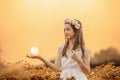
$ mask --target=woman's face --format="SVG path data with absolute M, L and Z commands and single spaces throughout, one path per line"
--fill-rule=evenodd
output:
M 69 25 L 71 24 L 65 24 L 64 28 L 64 32 L 65 38 L 70 39 L 74 38 L 75 34 L 71 26 Z

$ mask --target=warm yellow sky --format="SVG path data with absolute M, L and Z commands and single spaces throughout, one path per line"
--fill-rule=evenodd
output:
M 120 22 L 120 4 L 119 6 L 120 0 L 109 0 L 0 0 L 0 48 L 1 50 L 0 57 L 3 61 L 4 60 L 11 62 L 15 62 L 20 60 L 23 59 L 29 61 L 27 62 L 35 63 L 39 63 L 39 61 L 37 60 L 32 60 L 25 57 L 26 54 L 29 53 L 30 48 L 34 45 L 38 47 L 40 51 L 39 51 L 41 55 L 42 55 L 48 59 L 52 58 L 52 57 L 56 56 L 57 49 L 60 44 L 64 42 L 64 36 L 63 32 L 64 24 L 63 22 L 65 18 L 74 18 L 78 19 L 82 22 L 83 26 L 84 39 L 87 47 L 91 50 L 91 57 L 96 50 L 97 52 L 101 49 L 105 49 L 111 46 L 116 48 L 120 50 Z

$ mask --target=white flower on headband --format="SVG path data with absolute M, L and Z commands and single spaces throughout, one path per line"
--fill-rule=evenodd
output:
M 67 22 L 71 24 L 72 23 L 70 19 L 65 19 L 64 22 L 66 23 Z
M 80 29 L 80 25 L 77 20 L 73 19 L 72 22 L 73 26 L 74 24 L 76 29 Z
M 80 29 L 80 24 L 76 24 L 75 27 L 76 29 Z
M 78 22 L 77 20 L 73 19 L 74 20 L 70 19 L 65 19 L 64 22 L 66 23 L 67 22 L 75 26 L 76 29 L 80 29 L 80 25 L 81 26 Z

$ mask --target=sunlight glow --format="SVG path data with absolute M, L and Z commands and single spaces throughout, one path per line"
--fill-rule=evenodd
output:
M 32 55 L 33 53 L 34 55 L 38 53 L 38 48 L 34 46 L 35 47 L 32 47 L 30 51 Z

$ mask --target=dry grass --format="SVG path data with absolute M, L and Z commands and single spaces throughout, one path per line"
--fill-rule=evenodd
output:
M 60 74 L 60 72 L 57 72 L 57 73 L 52 70 L 49 68 L 43 65 L 39 66 L 30 65 L 30 64 L 25 61 L 20 61 L 14 64 L 6 64 L 4 67 L 0 68 L 0 80 L 59 80 Z M 88 80 L 120 80 L 120 66 L 116 67 L 115 67 L 113 62 L 112 62 L 110 63 L 109 63 L 105 65 L 96 66 L 96 67 L 92 69 L 91 73 L 87 76 L 88 78 Z M 75 80 L 73 79 L 68 79 L 71 80 Z

